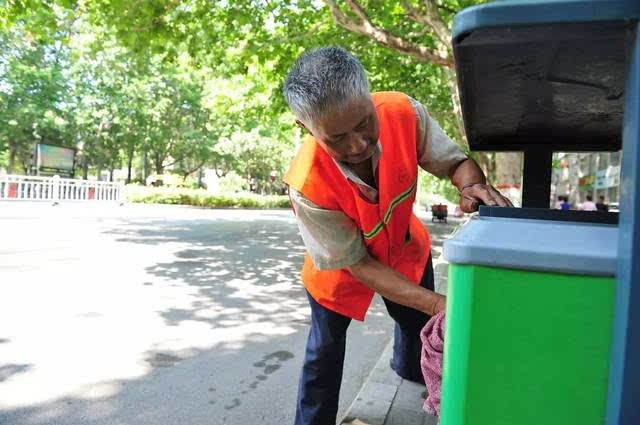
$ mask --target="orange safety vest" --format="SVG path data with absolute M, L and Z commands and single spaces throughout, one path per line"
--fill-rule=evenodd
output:
M 371 203 L 362 197 L 357 186 L 346 178 L 330 155 L 311 136 L 305 140 L 292 162 L 284 180 L 291 187 L 302 193 L 305 197 L 324 209 L 342 211 L 355 222 L 362 232 L 367 251 L 374 258 L 405 276 L 412 282 L 419 284 L 430 253 L 431 241 L 428 232 L 412 210 L 416 194 L 418 170 L 417 166 L 416 113 L 407 96 L 396 92 L 372 93 L 378 119 L 382 152 L 377 171 L 378 175 L 379 198 L 378 203 Z M 375 292 L 354 278 L 346 269 L 332 270 L 317 270 L 307 252 L 302 272 L 302 279 L 306 288 L 316 301 L 325 307 L 340 314 L 362 321 Z

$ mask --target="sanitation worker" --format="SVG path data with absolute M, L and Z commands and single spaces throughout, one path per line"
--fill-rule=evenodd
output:
M 337 47 L 324 47 L 304 54 L 298 58 L 286 78 L 283 90 L 285 98 L 299 125 L 308 133 L 285 177 L 302 238 L 307 251 L 302 272 L 302 277 L 311 309 L 311 326 L 299 386 L 295 425 L 335 425 L 343 367 L 347 327 L 352 319 L 363 321 L 375 292 L 382 296 L 389 314 L 395 321 L 393 358 L 390 365 L 400 377 L 423 383 L 420 367 L 420 331 L 431 316 L 445 309 L 445 297 L 435 292 L 430 237 L 425 227 L 412 212 L 418 177 L 418 166 L 439 177 L 447 177 L 460 191 L 460 208 L 466 212 L 476 211 L 480 202 L 488 205 L 511 206 L 510 201 L 488 184 L 482 171 L 443 131 L 421 103 L 400 92 L 371 93 L 365 72 L 359 60 L 345 50 Z

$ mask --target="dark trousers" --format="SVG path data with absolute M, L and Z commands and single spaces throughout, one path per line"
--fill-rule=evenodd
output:
M 311 326 L 308 338 L 305 357 L 299 385 L 295 425 L 332 425 L 336 423 L 339 393 L 341 384 L 345 351 L 346 333 L 351 319 L 327 309 L 319 304 L 307 293 L 311 309 Z M 424 383 L 420 367 L 420 356 L 421 350 L 420 331 L 430 319 L 429 315 L 383 298 L 388 312 L 395 322 L 394 335 L 394 345 L 392 367 L 401 377 L 417 382 Z M 429 257 L 420 286 L 434 291 L 434 281 L 432 261 Z

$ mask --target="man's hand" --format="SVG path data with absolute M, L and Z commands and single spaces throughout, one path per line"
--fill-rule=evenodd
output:
M 446 297 L 443 295 L 435 293 L 438 295 L 438 300 L 435 305 L 433 309 L 433 315 L 437 315 L 438 313 L 443 312 L 446 310 Z
M 513 205 L 509 199 L 505 197 L 497 190 L 490 185 L 479 183 L 463 187 L 460 196 L 460 206 L 463 211 L 469 213 L 477 211 L 481 203 L 485 205 L 507 207 L 513 207 Z
M 490 185 L 486 185 L 486 179 L 483 172 L 474 160 L 470 159 L 466 159 L 458 164 L 453 170 L 450 175 L 451 181 L 458 189 L 461 195 L 460 206 L 463 211 L 469 213 L 477 211 L 480 204 L 494 206 L 513 207 L 512 203 L 498 191 Z

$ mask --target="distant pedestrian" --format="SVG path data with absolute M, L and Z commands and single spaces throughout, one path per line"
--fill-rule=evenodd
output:
M 554 209 L 562 209 L 563 197 L 564 196 L 558 196 L 555 205 Z
M 598 211 L 602 211 L 607 212 L 609 211 L 609 207 L 608 204 L 605 203 L 605 198 L 604 196 L 600 196 L 599 198 L 599 202 L 595 204 Z
M 561 205 L 561 209 L 564 210 L 569 210 L 571 209 L 571 205 L 568 201 L 568 197 L 566 196 L 564 196 Z
M 586 201 L 582 203 L 581 209 L 585 211 L 597 211 L 597 209 L 596 205 L 592 200 L 592 196 L 587 195 L 586 197 Z

